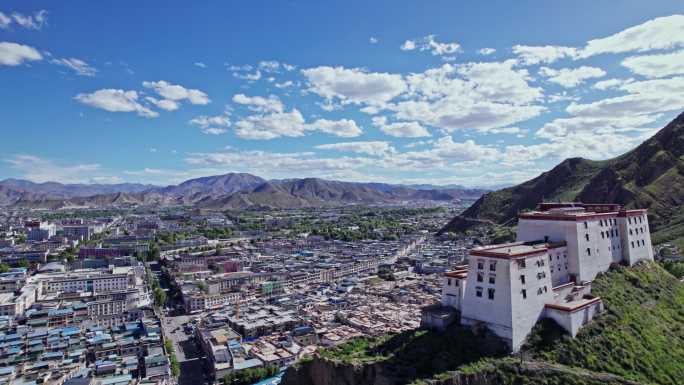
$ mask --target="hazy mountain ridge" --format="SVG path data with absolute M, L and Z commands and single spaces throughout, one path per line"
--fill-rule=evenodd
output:
M 124 191 L 99 193 L 85 196 L 84 191 L 102 191 L 103 187 L 88 190 L 88 185 L 65 185 L 51 182 L 50 186 L 54 187 L 55 194 L 51 194 L 46 186 L 37 192 L 31 191 L 32 182 L 12 180 L 11 186 L 5 187 L 0 181 L 0 205 L 17 207 L 55 209 L 67 207 L 99 207 L 121 205 L 192 205 L 213 209 L 284 208 L 321 207 L 349 204 L 363 204 L 396 203 L 409 200 L 438 201 L 446 201 L 458 199 L 476 199 L 486 190 L 474 189 L 413 189 L 398 185 L 367 183 L 346 182 L 313 178 L 274 180 L 269 181 L 254 175 L 243 173 L 231 173 L 222 175 L 203 177 L 189 180 L 176 185 L 161 187 L 145 185 L 121 185 Z M 20 191 L 14 187 L 22 182 L 26 182 Z
M 652 137 L 631 151 L 620 156 L 606 161 L 593 161 L 580 158 L 567 159 L 551 170 L 531 180 L 515 186 L 485 194 L 459 217 L 455 218 L 444 230 L 459 229 L 466 219 L 486 220 L 501 224 L 513 221 L 519 212 L 532 209 L 541 201 L 582 201 L 588 203 L 619 203 L 629 207 L 648 208 L 652 227 L 656 232 L 655 241 L 666 241 L 684 236 L 684 146 L 684 113 L 678 116 Z

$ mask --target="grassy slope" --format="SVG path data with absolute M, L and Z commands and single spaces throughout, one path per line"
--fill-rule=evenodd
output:
M 515 365 L 516 359 L 503 358 L 500 348 L 491 338 L 473 334 L 470 330 L 456 326 L 444 333 L 416 331 L 376 340 L 368 339 L 357 340 L 320 353 L 322 357 L 344 363 L 363 364 L 380 363 L 403 379 L 397 383 L 425 384 L 428 379 L 448 379 L 455 375 L 479 373 L 489 376 L 495 385 L 523 384 L 624 384 L 626 379 L 645 384 L 682 384 L 684 377 L 684 286 L 657 264 L 649 263 L 630 268 L 620 266 L 598 277 L 593 284 L 593 292 L 602 297 L 606 306 L 606 312 L 580 331 L 576 339 L 569 338 L 553 321 L 543 322 L 533 331 L 525 348 L 526 365 L 550 365 L 555 369 L 539 378 L 539 371 L 527 371 Z M 602 376 L 596 373 L 610 373 L 617 377 L 596 381 Z
M 620 267 L 597 278 L 593 285 L 593 292 L 603 298 L 607 312 L 582 330 L 576 338 L 558 337 L 557 328 L 549 323 L 542 323 L 526 348 L 538 359 L 615 374 L 644 383 L 669 384 L 681 384 L 684 380 L 684 286 L 657 264 L 650 263 L 631 268 Z

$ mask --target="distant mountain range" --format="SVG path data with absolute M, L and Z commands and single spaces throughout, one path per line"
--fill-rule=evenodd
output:
M 478 199 L 486 190 L 480 189 L 467 189 L 460 186 L 438 187 L 428 185 L 408 186 L 376 183 L 359 183 L 335 181 L 313 178 L 278 180 L 268 180 L 247 173 L 229 173 L 229 174 L 192 179 L 179 184 L 163 187 L 138 184 L 96 185 L 79 184 L 39 183 L 14 179 L 0 180 L 0 206 L 55 209 L 70 207 L 106 207 L 128 205 L 189 205 L 212 209 L 287 208 L 338 206 L 348 204 L 389 204 L 410 201 L 448 201 L 462 199 Z
M 444 230 L 462 229 L 480 221 L 489 221 L 501 224 L 514 222 L 519 212 L 532 209 L 541 201 L 580 201 L 588 203 L 618 203 L 628 207 L 648 208 L 652 232 L 656 231 L 654 242 L 684 239 L 684 153 L 684 112 L 652 137 L 628 153 L 607 161 L 593 161 L 580 158 L 567 159 L 551 170 L 531 180 L 518 185 L 485 194 L 460 216 L 455 218 Z

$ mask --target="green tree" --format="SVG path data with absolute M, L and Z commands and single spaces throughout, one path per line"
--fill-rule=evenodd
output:
M 10 267 L 10 266 L 4 263 L 0 264 L 0 273 L 5 273 L 9 271 Z
M 30 263 L 25 259 L 21 259 L 17 264 L 18 267 L 27 268 L 29 268 L 30 267 Z
M 160 255 L 160 251 L 159 247 L 156 243 L 152 243 L 150 246 L 147 257 L 147 261 L 155 261 L 159 260 Z

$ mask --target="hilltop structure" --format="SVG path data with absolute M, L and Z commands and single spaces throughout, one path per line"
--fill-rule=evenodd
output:
M 536 211 L 519 215 L 517 242 L 475 248 L 471 250 L 468 265 L 444 274 L 442 290 L 442 306 L 460 311 L 462 325 L 483 325 L 507 342 L 513 351 L 518 351 L 533 327 L 542 318 L 552 318 L 573 337 L 604 308 L 600 297 L 591 295 L 591 283 L 598 274 L 608 270 L 611 265 L 619 263 L 631 266 L 640 261 L 653 261 L 653 253 L 646 210 L 627 210 L 615 204 L 551 203 L 540 203 Z M 423 323 L 428 326 L 437 326 L 448 321 L 450 315 L 442 309 L 427 310 L 423 315 Z

